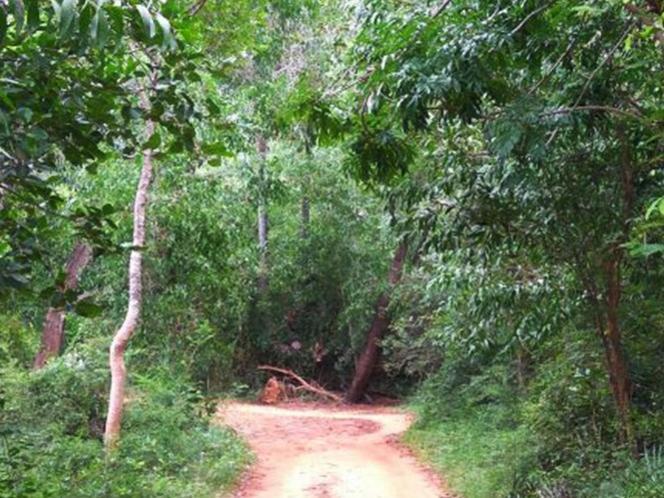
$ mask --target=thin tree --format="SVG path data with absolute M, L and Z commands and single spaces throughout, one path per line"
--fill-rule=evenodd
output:
M 33 363 L 34 369 L 41 369 L 51 357 L 57 356 L 60 352 L 64 339 L 64 331 L 65 309 L 63 306 L 57 307 L 52 306 L 48 308 L 44 321 L 42 331 L 41 345 Z M 83 270 L 92 258 L 92 248 L 87 244 L 83 242 L 77 242 L 67 262 L 65 269 L 65 279 L 59 287 L 59 291 L 63 294 L 77 288 L 80 275 Z
M 148 193 L 153 177 L 153 150 L 147 146 L 143 151 L 141 172 L 135 196 L 133 211 L 133 237 L 129 265 L 128 307 L 124 321 L 116 333 L 110 347 L 109 362 L 111 374 L 111 382 L 108 411 L 105 428 L 104 443 L 107 450 L 113 449 L 117 444 L 119 438 L 123 411 L 124 395 L 126 380 L 126 371 L 124 359 L 124 353 L 131 337 L 138 325 L 140 318 L 142 303 L 142 272 L 143 252 L 145 241 L 146 210 L 148 203 Z M 145 116 L 149 116 L 151 108 L 148 92 L 155 89 L 157 78 L 157 71 L 153 64 L 148 84 L 149 88 L 141 87 L 140 92 L 141 106 Z M 148 117 L 145 122 L 145 135 L 147 143 L 153 135 L 155 127 L 154 121 Z
M 256 149 L 259 157 L 258 174 L 259 191 L 258 194 L 258 210 L 257 217 L 258 229 L 259 261 L 258 288 L 260 294 L 264 296 L 268 290 L 269 284 L 268 236 L 267 192 L 266 167 L 267 143 L 264 136 L 259 135 L 256 140 Z

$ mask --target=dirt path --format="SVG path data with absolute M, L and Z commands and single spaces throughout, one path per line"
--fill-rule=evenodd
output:
M 444 493 L 433 474 L 420 465 L 408 451 L 398 443 L 398 436 L 406 430 L 412 421 L 411 415 L 395 409 L 368 407 L 346 408 L 316 407 L 304 404 L 275 407 L 259 405 L 232 403 L 219 407 L 219 416 L 244 436 L 257 456 L 257 461 L 233 496 L 239 498 L 452 498 Z

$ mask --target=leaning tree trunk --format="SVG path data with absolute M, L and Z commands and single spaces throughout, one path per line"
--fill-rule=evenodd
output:
M 61 350 L 64 337 L 64 329 L 65 309 L 61 307 L 49 307 L 44 320 L 42 332 L 41 346 L 34 360 L 34 369 L 41 369 L 51 357 L 57 356 Z M 66 277 L 59 290 L 64 293 L 70 290 L 74 290 L 78 285 L 78 280 L 82 271 L 92 258 L 92 248 L 87 244 L 83 242 L 77 242 L 70 256 L 66 265 Z
M 263 297 L 268 290 L 269 284 L 268 276 L 269 272 L 268 255 L 268 221 L 267 204 L 265 188 L 266 187 L 265 170 L 265 166 L 267 151 L 267 144 L 264 136 L 258 136 L 256 142 L 256 148 L 259 155 L 259 188 L 258 211 L 258 232 L 259 256 L 258 290 Z
M 387 313 L 390 300 L 390 294 L 389 290 L 381 295 L 376 303 L 374 319 L 367 335 L 365 346 L 356 363 L 355 373 L 350 388 L 346 394 L 346 402 L 357 403 L 363 398 L 377 360 L 379 352 L 380 342 L 388 330 L 390 323 L 390 319 Z M 389 274 L 389 283 L 391 288 L 398 284 L 401 279 L 407 251 L 407 244 L 403 241 L 398 247 L 393 258 Z
M 139 322 L 142 303 L 142 252 L 144 248 L 145 240 L 146 211 L 148 200 L 148 193 L 153 177 L 153 151 L 148 148 L 143 151 L 142 168 L 134 201 L 133 216 L 133 231 L 132 250 L 130 255 L 129 272 L 128 306 L 124 321 L 114 337 L 110 347 L 109 362 L 111 374 L 111 383 L 108 412 L 105 426 L 104 443 L 107 450 L 113 449 L 116 445 L 119 438 L 123 409 L 126 374 L 124 355 L 127 345 Z M 141 101 L 144 113 L 148 115 L 151 106 L 146 93 L 145 89 L 141 93 Z M 154 133 L 154 122 L 147 118 L 145 135 L 147 142 Z M 152 86 L 154 86 L 156 75 L 154 71 L 151 76 Z

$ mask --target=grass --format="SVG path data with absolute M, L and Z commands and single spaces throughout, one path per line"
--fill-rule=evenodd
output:
M 513 480 L 529 457 L 529 435 L 523 427 L 509 425 L 505 423 L 506 415 L 504 409 L 486 407 L 461 414 L 457 414 L 442 420 L 421 420 L 406 433 L 405 442 L 443 475 L 451 490 L 464 498 L 495 498 L 507 496 L 512 488 Z

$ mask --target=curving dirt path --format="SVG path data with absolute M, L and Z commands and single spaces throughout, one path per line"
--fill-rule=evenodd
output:
M 342 408 L 301 404 L 273 406 L 231 403 L 219 406 L 219 416 L 246 438 L 257 457 L 257 461 L 233 496 L 241 498 L 453 498 L 444 492 L 435 476 L 418 463 L 406 448 L 399 444 L 398 437 L 412 422 L 412 415 L 396 409 L 381 407 Z

